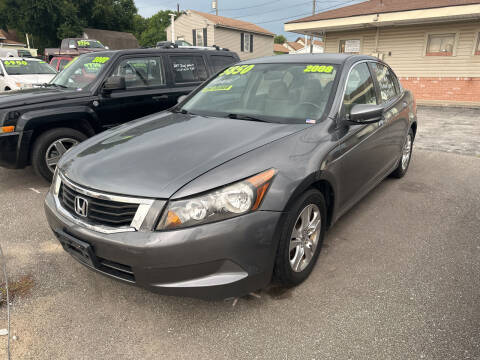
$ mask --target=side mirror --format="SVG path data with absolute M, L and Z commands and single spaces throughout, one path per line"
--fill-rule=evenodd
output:
M 77 48 L 74 44 L 70 44 L 69 47 L 69 49 L 77 49 Z
M 110 76 L 103 85 L 102 92 L 108 94 L 116 90 L 125 90 L 126 86 L 125 77 L 121 76 Z
M 177 104 L 183 102 L 187 97 L 187 95 L 182 95 L 178 97 L 177 100 Z
M 355 104 L 351 109 L 349 114 L 347 114 L 347 120 L 352 123 L 359 124 L 363 124 L 374 123 L 379 121 L 383 119 L 383 106 L 381 105 L 359 104 Z

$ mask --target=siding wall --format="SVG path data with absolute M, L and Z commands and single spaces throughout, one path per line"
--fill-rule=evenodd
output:
M 189 14 L 184 14 L 175 20 L 175 37 L 178 39 L 179 36 L 183 36 L 184 40 L 192 44 L 193 43 L 192 29 L 202 29 L 207 27 L 207 45 L 210 46 L 215 44 L 214 31 L 214 24 L 210 21 L 197 14 L 193 13 L 187 13 Z M 171 28 L 169 25 L 166 30 L 167 34 L 167 40 L 172 42 L 171 35 Z
M 254 33 L 253 36 L 253 52 L 241 52 L 241 35 L 242 31 L 217 27 L 215 29 L 215 45 L 226 48 L 237 53 L 241 60 L 273 55 L 273 36 L 262 35 Z
M 480 30 L 480 22 L 457 22 L 429 25 L 417 25 L 380 28 L 379 33 L 378 51 L 384 54 L 384 61 L 388 63 L 400 77 L 480 77 L 480 56 L 473 53 L 474 43 Z M 361 54 L 373 54 L 375 50 L 376 29 L 367 29 L 344 32 L 329 32 L 326 36 L 326 44 L 325 53 L 338 53 L 340 39 L 361 39 Z M 436 33 L 457 33 L 455 56 L 425 56 L 427 37 L 429 32 Z

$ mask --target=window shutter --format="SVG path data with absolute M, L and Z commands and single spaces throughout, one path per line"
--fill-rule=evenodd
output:
M 253 50 L 253 34 L 250 34 L 250 48 L 249 50 L 252 54 Z
M 208 43 L 207 38 L 207 28 L 203 28 L 203 40 L 204 44 L 202 45 L 207 46 Z
M 194 29 L 193 28 L 192 33 L 193 40 L 192 42 L 193 46 L 196 46 L 196 30 Z M 173 42 L 175 41 L 173 40 L 172 40 Z
M 244 33 L 239 34 L 241 35 L 241 44 L 240 49 L 241 47 L 241 52 L 245 51 L 244 50 Z

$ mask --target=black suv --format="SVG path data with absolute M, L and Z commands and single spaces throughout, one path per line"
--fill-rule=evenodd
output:
M 212 75 L 239 60 L 237 53 L 217 48 L 206 49 L 192 48 L 165 48 L 161 49 L 142 49 L 98 52 L 82 55 L 75 59 L 49 83 L 37 88 L 0 94 L 0 166 L 19 169 L 32 164 L 37 174 L 48 180 L 52 178 L 58 160 L 72 146 L 106 129 L 125 122 L 167 109 L 176 104 L 179 97 L 187 94 Z

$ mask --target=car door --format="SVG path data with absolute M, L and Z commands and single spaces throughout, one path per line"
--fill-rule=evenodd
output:
M 340 213 L 346 210 L 368 191 L 375 183 L 384 166 L 382 159 L 383 155 L 385 138 L 382 132 L 383 121 L 366 124 L 354 124 L 346 121 L 350 110 L 355 104 L 365 104 L 378 105 L 381 101 L 368 62 L 364 61 L 353 65 L 344 86 L 343 101 L 339 116 L 339 122 L 340 126 L 337 133 L 339 139 L 337 145 L 331 153 L 331 171 L 337 175 L 338 208 Z
M 379 97 L 384 107 L 384 122 L 382 128 L 384 142 L 381 160 L 385 167 L 385 171 L 389 171 L 392 166 L 399 160 L 409 127 L 409 119 L 408 104 L 404 98 L 405 95 L 400 86 L 398 80 L 393 72 L 387 65 L 377 62 L 370 63 L 379 92 Z
M 99 104 L 96 111 L 102 123 L 107 127 L 132 120 L 138 118 L 167 109 L 175 104 L 175 100 L 171 95 L 171 90 L 167 81 L 163 57 L 159 55 L 145 56 L 137 56 L 121 57 L 114 66 L 112 71 L 109 76 L 120 76 L 125 78 L 125 90 L 116 90 L 110 93 L 104 93 L 99 96 Z
M 207 67 L 205 59 L 203 55 L 198 53 L 181 53 L 168 55 L 169 63 L 173 84 L 173 94 L 175 98 L 188 94 L 192 91 L 204 81 L 208 79 L 211 74 Z

